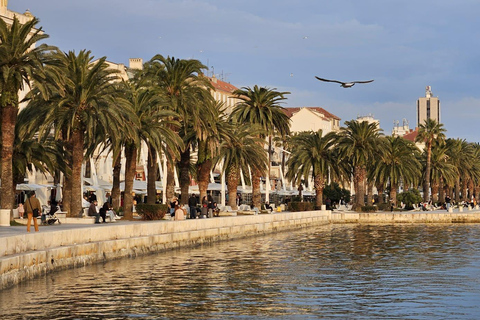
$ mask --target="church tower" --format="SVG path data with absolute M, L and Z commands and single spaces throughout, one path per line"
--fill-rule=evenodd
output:
M 427 86 L 426 89 L 425 97 L 422 97 L 417 100 L 417 127 L 422 124 L 424 124 L 427 119 L 431 119 L 437 121 L 435 122 L 440 123 L 440 102 L 438 98 L 433 96 L 431 89 L 431 86 Z

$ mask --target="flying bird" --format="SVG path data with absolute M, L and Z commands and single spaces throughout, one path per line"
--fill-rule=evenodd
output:
M 344 88 L 349 88 L 353 86 L 357 83 L 369 83 L 374 81 L 375 80 L 361 81 L 343 82 L 335 80 L 332 80 L 320 78 L 316 76 L 315 77 L 315 78 L 321 81 L 328 82 L 333 82 L 338 83 Z

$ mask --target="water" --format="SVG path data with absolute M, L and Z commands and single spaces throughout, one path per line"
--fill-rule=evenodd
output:
M 215 244 L 198 248 L 186 249 L 59 272 L 0 291 L 0 319 L 332 319 L 480 319 L 480 225 L 334 225 Z

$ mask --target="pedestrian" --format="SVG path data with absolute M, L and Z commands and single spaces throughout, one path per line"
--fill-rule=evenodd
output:
M 32 192 L 25 205 L 25 211 L 27 214 L 28 219 L 27 224 L 27 232 L 30 232 L 30 228 L 32 219 L 33 219 L 35 231 L 37 232 L 39 231 L 37 218 L 40 216 L 41 210 L 41 206 L 40 202 L 36 197 L 35 192 Z
M 19 218 L 22 219 L 24 218 L 24 214 L 25 210 L 23 203 L 20 202 L 18 205 L 18 208 Z
M 195 195 L 193 194 L 192 193 L 190 197 L 188 200 L 189 209 L 190 213 L 190 219 L 195 219 L 196 217 L 197 207 L 198 201 Z

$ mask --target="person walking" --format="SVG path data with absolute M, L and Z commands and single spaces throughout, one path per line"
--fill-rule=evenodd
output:
M 36 196 L 35 192 L 32 192 L 32 193 L 25 203 L 25 211 L 27 214 L 28 219 L 27 224 L 27 232 L 30 232 L 30 228 L 32 219 L 33 219 L 35 232 L 39 231 L 37 218 L 40 214 L 41 210 L 41 206 L 40 202 L 36 197 Z M 36 211 L 34 216 L 34 213 L 35 209 Z

